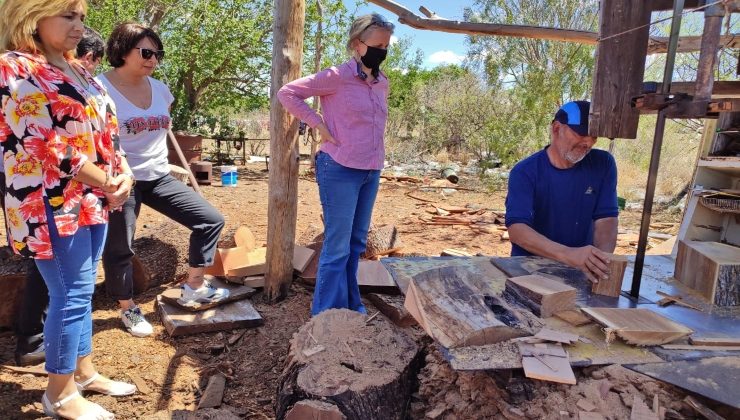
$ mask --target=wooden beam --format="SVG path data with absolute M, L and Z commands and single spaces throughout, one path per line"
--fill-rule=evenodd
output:
M 679 38 L 677 52 L 682 53 L 700 51 L 701 43 L 702 36 L 685 36 Z M 662 53 L 666 53 L 669 39 L 668 37 L 650 37 L 648 44 L 648 55 Z M 740 48 L 740 34 L 732 34 L 730 35 L 724 35 L 719 38 L 719 48 Z
M 740 97 L 740 81 L 716 81 L 713 83 L 712 98 L 718 99 L 721 98 L 735 98 Z M 677 93 L 684 93 L 693 96 L 695 91 L 695 81 L 690 81 L 688 82 L 672 82 L 671 85 L 670 93 L 674 94 Z M 657 91 L 661 92 L 661 83 L 657 83 Z
M 640 112 L 631 106 L 631 99 L 642 92 L 643 80 L 649 33 L 650 11 L 645 3 L 626 0 L 601 0 L 599 31 L 603 39 L 596 51 L 596 60 L 591 104 L 589 116 L 589 134 L 596 137 L 636 139 Z M 641 29 L 632 30 L 637 27 Z
M 267 299 L 272 302 L 282 300 L 287 294 L 293 274 L 293 256 L 297 214 L 298 152 L 298 119 L 290 117 L 277 98 L 277 91 L 285 84 L 300 77 L 304 33 L 305 11 L 305 0 L 276 0 L 274 4 L 273 52 L 271 83 L 270 130 L 270 146 L 268 222 L 267 241 L 268 245 L 265 281 L 265 291 Z
M 513 25 L 457 21 L 437 18 L 433 19 L 422 18 L 403 6 L 391 0 L 368 0 L 368 1 L 397 15 L 400 22 L 416 29 L 455 33 L 460 33 L 472 35 L 487 35 L 510 36 L 536 39 L 575 42 L 594 45 L 597 41 L 599 35 L 594 32 L 588 31 L 521 25 Z
M 650 0 L 650 11 L 660 11 L 673 10 L 674 4 L 674 0 Z M 703 6 L 706 0 L 685 0 L 684 9 L 689 9 L 696 8 L 700 6 Z

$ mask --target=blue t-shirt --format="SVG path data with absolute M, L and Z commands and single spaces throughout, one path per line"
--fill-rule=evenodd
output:
M 602 218 L 618 216 L 618 211 L 616 187 L 617 181 L 617 172 L 615 160 L 607 151 L 592 149 L 584 158 L 573 167 L 568 169 L 559 169 L 552 165 L 548 156 L 547 147 L 516 164 L 510 173 L 506 203 L 506 227 L 519 223 L 525 224 L 554 242 L 571 247 L 579 247 L 593 244 L 594 221 Z M 519 246 L 512 243 L 512 256 L 528 256 L 532 254 Z

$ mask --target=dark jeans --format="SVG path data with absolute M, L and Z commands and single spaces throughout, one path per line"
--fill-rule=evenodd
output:
M 43 330 L 49 302 L 48 290 L 44 281 L 34 261 L 35 260 L 29 259 L 26 265 L 26 282 L 23 296 L 21 304 L 16 320 L 16 326 L 15 330 L 17 338 L 16 352 L 22 354 L 30 353 L 38 349 L 43 343 Z M 5 179 L 4 172 L 0 171 L 0 207 L 2 207 L 4 213 Z
M 138 181 L 122 210 L 111 212 L 110 217 L 108 234 L 103 256 L 107 292 L 113 300 L 127 300 L 133 298 L 133 269 L 132 260 L 134 253 L 132 246 L 136 228 L 136 222 L 142 203 L 186 227 L 192 231 L 189 243 L 189 267 L 206 267 L 212 265 L 220 233 L 225 223 L 223 216 L 212 205 L 186 185 L 168 175 L 159 179 L 151 181 Z

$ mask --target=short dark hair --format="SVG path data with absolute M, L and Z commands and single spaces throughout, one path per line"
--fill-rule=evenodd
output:
M 80 58 L 91 52 L 92 52 L 94 61 L 101 58 L 105 55 L 105 42 L 99 33 L 89 27 L 85 26 L 84 34 L 77 46 L 76 51 L 76 57 Z
M 125 63 L 123 58 L 144 38 L 148 38 L 154 42 L 159 50 L 163 50 L 164 46 L 158 34 L 154 31 L 146 26 L 130 22 L 120 24 L 114 28 L 107 42 L 107 47 L 108 61 L 112 67 L 117 68 L 123 66 Z

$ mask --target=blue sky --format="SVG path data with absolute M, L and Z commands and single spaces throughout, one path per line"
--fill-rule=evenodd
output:
M 395 35 L 399 37 L 410 36 L 413 40 L 414 50 L 421 49 L 424 54 L 424 67 L 430 68 L 441 64 L 458 63 L 463 59 L 467 51 L 465 35 L 421 30 L 415 29 L 398 22 L 398 17 L 393 13 L 373 4 L 369 4 L 358 9 L 359 14 L 376 12 L 381 14 L 396 25 Z M 440 16 L 452 20 L 463 20 L 463 8 L 472 6 L 472 1 L 456 0 L 394 0 L 398 3 L 415 13 L 421 15 L 418 9 L 423 5 Z M 344 0 L 349 10 L 354 10 L 355 0 Z

